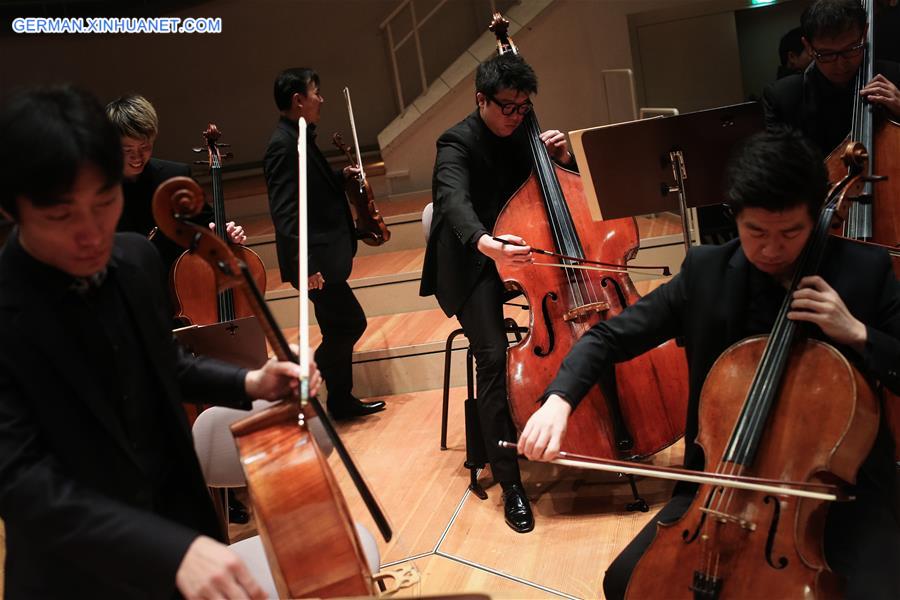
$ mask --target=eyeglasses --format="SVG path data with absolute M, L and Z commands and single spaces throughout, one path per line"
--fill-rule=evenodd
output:
M 529 99 L 522 103 L 508 102 L 499 102 L 496 98 L 491 95 L 485 94 L 485 97 L 490 101 L 496 104 L 500 108 L 501 112 L 504 116 L 510 116 L 515 112 L 524 116 L 532 110 L 533 106 L 532 102 Z
M 857 44 L 841 51 L 834 51 L 820 52 L 814 49 L 813 49 L 812 53 L 817 62 L 824 64 L 831 63 L 837 60 L 838 56 L 846 59 L 859 57 L 867 45 L 863 40 Z

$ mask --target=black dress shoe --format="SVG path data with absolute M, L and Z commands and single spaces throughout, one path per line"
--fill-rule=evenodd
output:
M 228 519 L 230 523 L 241 524 L 245 524 L 249 522 L 249 514 L 245 505 L 234 497 L 233 491 L 229 488 L 228 493 Z
M 525 533 L 534 530 L 534 520 L 528 499 L 521 484 L 510 484 L 504 488 L 503 495 L 505 519 L 508 526 L 518 533 Z
M 386 405 L 385 401 L 363 402 L 356 398 L 351 396 L 350 400 L 346 400 L 337 402 L 328 401 L 328 411 L 330 416 L 335 420 L 347 420 L 376 413 L 385 409 Z

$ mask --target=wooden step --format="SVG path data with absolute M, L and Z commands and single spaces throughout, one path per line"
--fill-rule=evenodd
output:
M 362 397 L 404 393 L 441 387 L 443 383 L 445 352 L 448 336 L 460 326 L 455 318 L 447 318 L 440 308 L 369 317 L 367 330 L 356 345 L 353 359 L 354 389 L 357 396 Z M 465 353 L 468 343 L 464 335 L 458 335 L 451 345 L 451 386 L 465 385 Z M 523 327 L 530 326 L 530 310 L 508 305 L 504 307 L 504 314 Z M 645 295 L 668 279 L 656 279 L 634 283 L 640 294 Z M 318 326 L 310 326 L 310 345 L 314 348 L 321 342 L 321 333 Z M 299 335 L 297 327 L 287 327 L 282 329 L 290 343 L 297 343 Z M 512 302 L 525 304 L 521 297 Z M 510 340 L 515 340 L 511 333 Z
M 418 294 L 425 248 L 414 249 L 357 257 L 354 261 L 349 283 L 367 316 L 373 316 L 437 308 L 435 297 L 422 297 Z M 298 317 L 298 307 L 297 292 L 290 284 L 281 282 L 280 271 L 276 268 L 267 270 L 267 286 L 266 299 L 275 317 L 282 326 L 296 326 Z M 314 312 L 310 308 L 311 319 L 315 322 Z
M 360 398 L 439 388 L 443 383 L 445 350 L 448 335 L 460 326 L 455 318 L 447 318 L 439 308 L 420 311 L 371 317 L 366 331 L 356 346 L 353 359 L 354 393 Z M 451 385 L 465 385 L 465 351 L 468 346 L 465 336 L 457 336 L 452 345 Z M 521 325 L 528 326 L 529 312 L 518 308 L 508 307 L 506 312 Z M 321 333 L 316 325 L 310 328 L 310 344 L 314 349 L 321 340 Z M 297 343 L 299 337 L 297 327 L 283 329 L 289 342 Z

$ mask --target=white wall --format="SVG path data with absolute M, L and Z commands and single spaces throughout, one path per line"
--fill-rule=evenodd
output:
M 609 115 L 600 74 L 603 69 L 632 68 L 632 53 L 627 15 L 634 13 L 704 1 L 702 0 L 557 0 L 513 38 L 521 53 L 535 69 L 539 80 L 539 92 L 534 101 L 541 125 L 545 129 L 554 128 L 566 131 L 608 123 Z M 408 171 L 410 176 L 391 179 L 391 187 L 394 194 L 429 188 L 435 153 L 434 142 L 442 132 L 463 118 L 475 108 L 473 74 L 424 115 L 414 134 L 381 150 L 389 171 Z

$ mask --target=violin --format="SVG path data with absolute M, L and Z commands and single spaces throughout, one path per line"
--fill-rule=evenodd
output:
M 293 395 L 232 425 L 261 537 L 279 597 L 369 596 L 377 592 L 345 501 L 327 461 L 307 425 L 309 419 L 317 415 L 385 540 L 391 540 L 392 532 L 386 517 L 343 444 L 317 398 Z M 279 360 L 299 362 L 271 313 L 249 267 L 227 242 L 207 228 L 195 225 L 185 220 L 203 207 L 203 191 L 191 178 L 177 177 L 164 182 L 156 191 L 153 203 L 154 217 L 165 234 L 204 260 L 215 273 L 218 291 L 237 289 L 237 296 L 248 304 L 258 319 Z
M 254 315 L 252 307 L 241 295 L 235 296 L 230 289 L 224 289 L 219 280 L 221 275 L 201 257 L 187 249 L 177 260 L 170 272 L 170 283 L 176 309 L 176 318 L 188 324 L 205 325 L 229 321 Z M 203 133 L 205 143 L 203 147 L 194 148 L 194 152 L 207 152 L 208 160 L 201 163 L 209 165 L 212 185 L 215 234 L 227 243 L 225 205 L 221 172 L 222 159 L 231 158 L 231 153 L 222 154 L 221 148 L 229 146 L 219 142 L 221 134 L 215 124 L 210 123 Z M 257 288 L 266 290 L 266 269 L 261 259 L 253 250 L 241 245 L 234 245 L 232 249 L 249 268 Z
M 332 140 L 334 145 L 347 156 L 350 166 L 359 169 L 359 173 L 348 180 L 345 185 L 345 191 L 355 214 L 355 224 L 357 237 L 366 244 L 372 246 L 379 246 L 390 240 L 390 233 L 377 207 L 372 189 L 368 181 L 363 166 L 349 91 L 346 86 L 343 90 L 349 116 L 354 144 L 352 149 L 343 143 L 342 136 L 338 133 L 334 133 Z
M 507 232 L 521 236 L 533 247 L 549 249 L 549 254 L 562 260 L 551 266 L 536 258 L 534 264 L 523 267 L 497 266 L 501 278 L 508 287 L 522 290 L 532 308 L 528 336 L 507 351 L 507 385 L 511 416 L 519 432 L 539 406 L 535 401 L 552 380 L 573 344 L 598 321 L 613 317 L 641 298 L 628 274 L 627 261 L 636 255 L 639 245 L 638 226 L 633 218 L 593 222 L 579 174 L 552 162 L 540 137 L 540 128 L 533 108 L 520 126 L 526 128 L 534 164 L 532 174 L 502 209 L 494 227 L 495 238 Z M 649 456 L 676 442 L 684 433 L 688 396 L 688 373 L 685 353 L 670 341 L 632 360 L 608 367 L 572 415 L 562 447 L 566 451 L 608 458 L 636 458 Z M 490 27 L 497 38 L 499 54 L 518 52 L 508 33 L 509 22 L 496 13 Z M 585 269 L 585 263 L 600 263 L 608 268 L 600 270 Z

